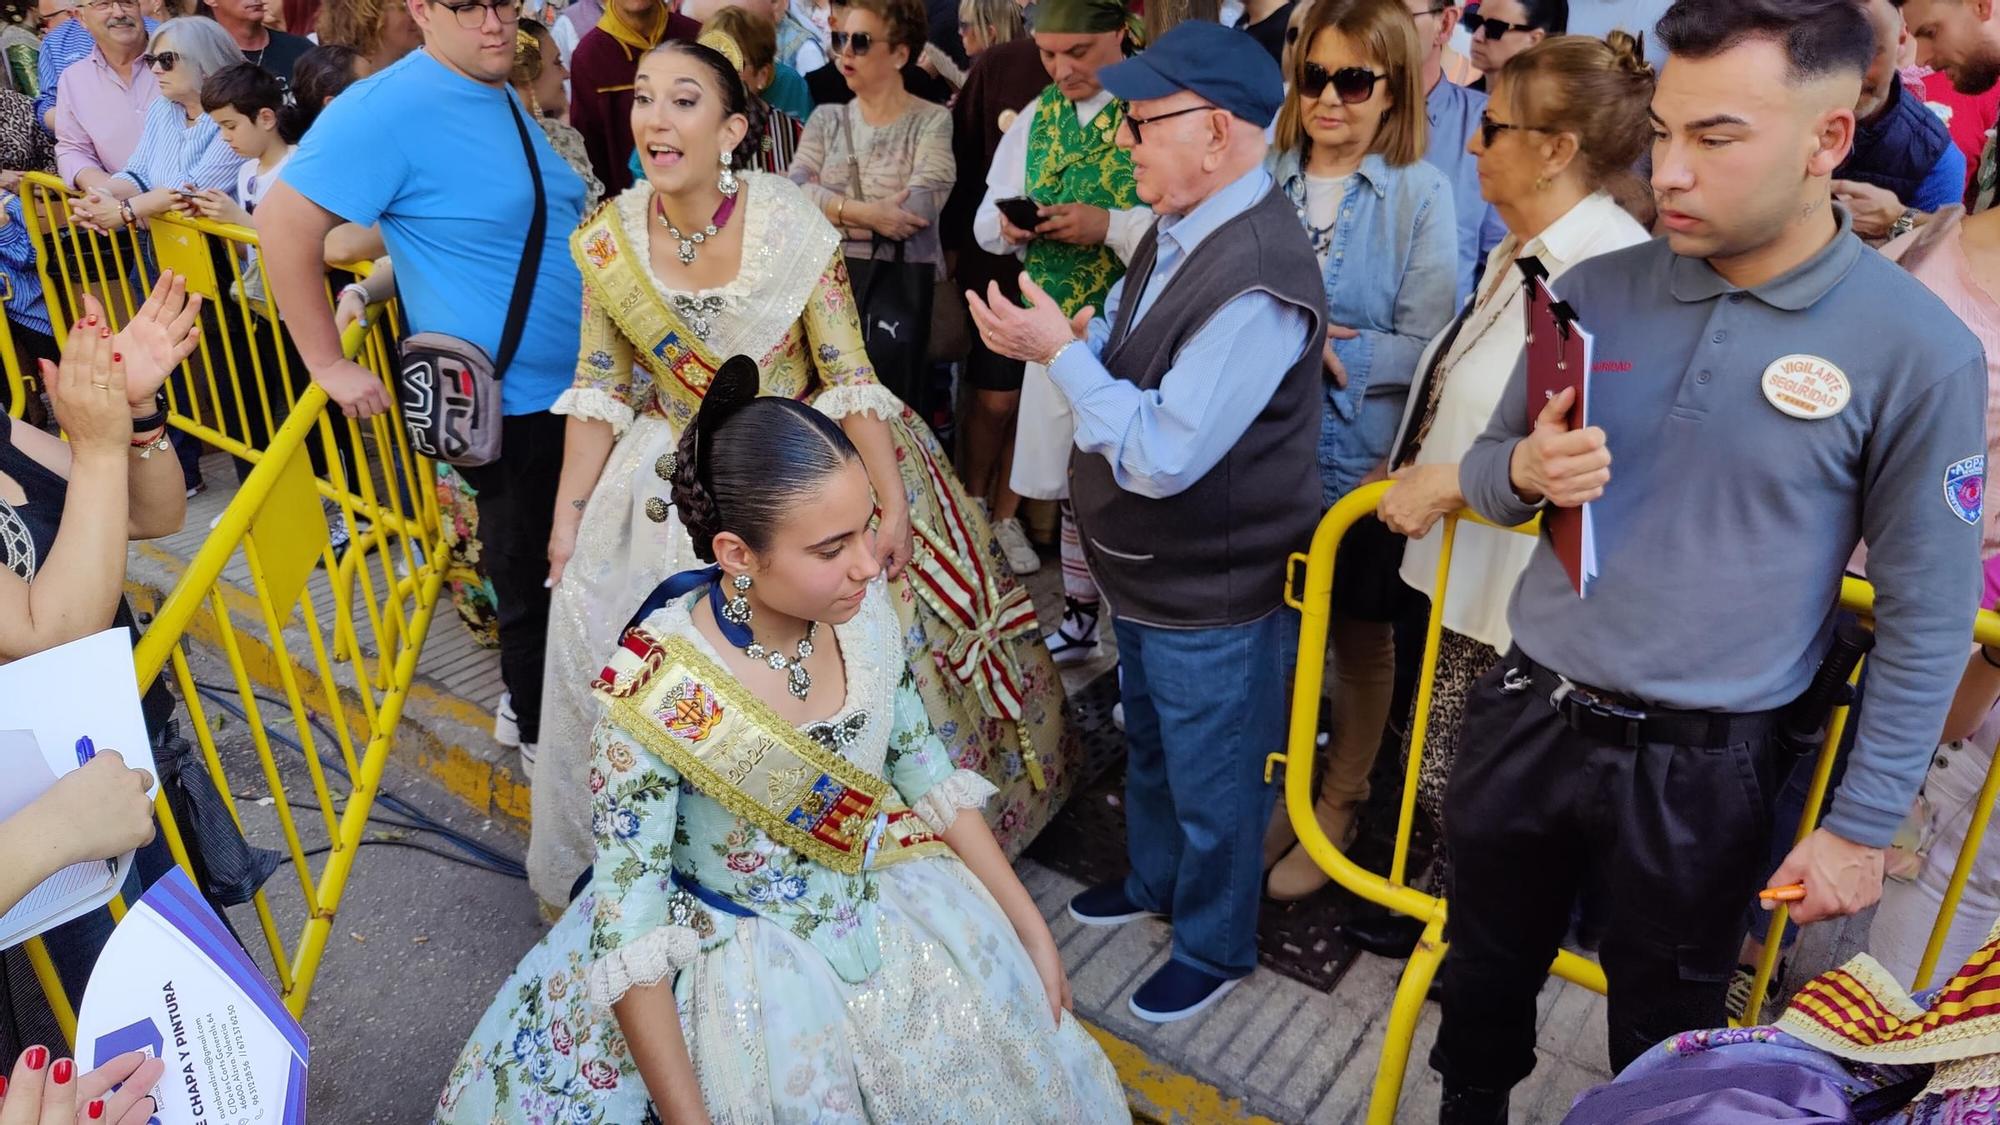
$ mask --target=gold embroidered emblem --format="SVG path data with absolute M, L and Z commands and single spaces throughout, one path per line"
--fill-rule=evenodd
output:
M 720 702 L 708 688 L 697 681 L 689 680 L 676 687 L 663 702 L 660 717 L 663 727 L 671 733 L 690 742 L 699 742 L 706 738 L 721 720 L 723 712 Z
M 617 258 L 618 250 L 610 231 L 600 229 L 590 236 L 584 245 L 584 252 L 594 266 L 600 269 L 604 268 Z

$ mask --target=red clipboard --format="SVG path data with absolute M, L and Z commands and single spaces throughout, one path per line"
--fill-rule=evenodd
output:
M 1546 283 L 1546 272 L 1540 261 L 1531 257 L 1517 261 L 1524 277 L 1526 329 L 1527 423 L 1531 430 L 1547 402 L 1571 386 L 1578 392 L 1567 417 L 1572 431 L 1587 426 L 1593 340 L 1581 326 L 1570 306 L 1556 298 Z M 1590 504 L 1576 508 L 1544 507 L 1542 519 L 1549 540 L 1580 598 L 1586 595 L 1598 573 Z

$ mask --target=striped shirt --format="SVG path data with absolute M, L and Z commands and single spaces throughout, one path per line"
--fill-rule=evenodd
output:
M 190 123 L 180 105 L 162 96 L 149 107 L 137 147 L 121 172 L 114 178 L 127 180 L 144 192 L 159 189 L 172 189 L 191 184 L 198 188 L 214 188 L 234 196 L 238 186 L 237 174 L 244 160 L 226 144 L 212 118 L 205 114 Z
M 7 221 L 0 228 L 0 276 L 8 287 L 3 295 L 6 314 L 14 323 L 45 335 L 53 335 L 42 284 L 36 268 L 32 241 L 26 229 L 18 196 L 10 193 L 1 202 Z
M 43 38 L 37 62 L 39 93 L 35 100 L 35 120 L 42 123 L 56 104 L 59 80 L 63 72 L 89 55 L 96 45 L 83 20 L 77 18 L 66 21 Z M 157 25 L 156 21 L 148 19 L 144 23 L 149 40 Z

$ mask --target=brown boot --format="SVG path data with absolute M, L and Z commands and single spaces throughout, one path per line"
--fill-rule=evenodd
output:
M 1269 898 L 1283 902 L 1296 901 L 1308 897 L 1328 884 L 1331 878 L 1310 856 L 1302 846 L 1295 846 L 1271 870 L 1266 883 L 1266 893 Z M 1332 803 L 1322 798 L 1314 806 L 1315 817 L 1322 831 L 1343 851 L 1352 841 L 1356 827 L 1359 803 Z
M 1282 797 L 1274 807 L 1263 844 L 1263 857 L 1260 870 L 1268 872 L 1291 848 L 1298 839 Z

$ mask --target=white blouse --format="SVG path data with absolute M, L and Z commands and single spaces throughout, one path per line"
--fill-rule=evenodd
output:
M 1415 460 L 1418 464 L 1457 463 L 1487 426 L 1520 357 L 1526 334 L 1521 287 L 1514 260 L 1531 255 L 1542 260 L 1553 283 L 1576 262 L 1647 241 L 1649 233 L 1602 190 L 1582 200 L 1524 247 L 1511 233 L 1489 254 L 1473 309 L 1439 369 L 1443 387 L 1435 420 Z M 1456 534 L 1444 625 L 1505 653 L 1512 641 L 1506 615 L 1513 588 L 1533 553 L 1534 538 L 1463 521 Z M 1407 542 L 1400 574 L 1405 583 L 1428 596 L 1433 589 L 1442 537 L 1442 521 L 1424 537 Z M 1404 431 L 1416 423 L 1422 396 L 1413 388 L 1403 423 Z M 1416 369 L 1426 371 L 1449 328 L 1432 341 Z M 1509 277 L 1495 286 L 1494 278 L 1504 272 Z

